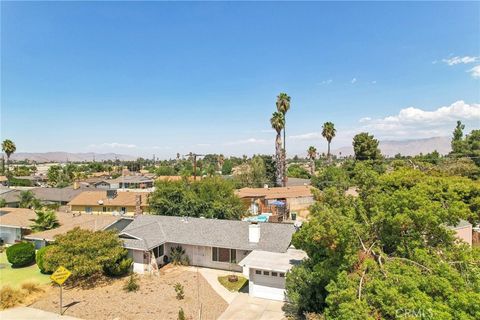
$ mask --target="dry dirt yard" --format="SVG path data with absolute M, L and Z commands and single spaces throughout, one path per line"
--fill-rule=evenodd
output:
M 64 315 L 68 315 L 85 319 L 114 319 L 118 320 L 131 319 L 177 319 L 180 306 L 184 311 L 187 319 L 198 319 L 199 309 L 202 308 L 202 319 L 217 319 L 229 305 L 217 294 L 199 273 L 168 265 L 160 269 L 160 276 L 150 275 L 139 276 L 140 289 L 136 292 L 126 292 L 121 290 L 126 278 L 115 280 L 108 284 L 91 289 L 84 289 L 76 288 L 63 290 Z M 30 306 L 35 308 L 58 313 L 59 291 L 56 286 L 50 290 L 37 301 Z M 173 285 L 178 282 L 184 286 L 185 299 L 177 300 Z

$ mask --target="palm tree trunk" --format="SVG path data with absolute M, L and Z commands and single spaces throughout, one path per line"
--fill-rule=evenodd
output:
M 310 163 L 311 171 L 311 172 L 312 177 L 315 173 L 315 162 L 313 158 L 310 159 L 311 165 Z
M 286 187 L 286 123 L 284 124 L 283 133 L 283 142 L 282 159 L 282 186 Z
M 328 141 L 328 145 L 327 158 L 329 162 L 331 160 L 330 147 L 330 141 Z
M 283 184 L 283 174 L 282 151 L 282 147 L 281 134 L 277 133 L 275 146 L 276 144 L 276 185 L 278 186 L 282 186 Z

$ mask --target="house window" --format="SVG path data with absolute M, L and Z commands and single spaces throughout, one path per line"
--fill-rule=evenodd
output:
M 260 275 L 261 275 L 261 271 L 259 270 L 255 270 L 255 274 Z
M 122 213 L 126 213 L 127 211 L 126 212 L 126 207 L 121 207 L 120 213 L 121 212 Z
M 273 272 L 270 274 L 274 277 L 277 277 L 278 275 L 278 273 L 277 272 Z
M 102 208 L 103 212 L 107 212 L 107 208 L 105 207 Z
M 85 207 L 85 212 L 87 213 L 91 213 L 92 212 L 92 208 L 90 207 Z
M 270 275 L 270 272 L 268 271 L 263 271 L 263 275 L 268 276 Z
M 279 276 L 283 278 L 285 277 L 285 273 L 279 273 Z
M 152 250 L 154 254 L 155 258 L 156 258 L 160 257 L 164 255 L 164 246 L 163 244 L 153 249 Z
M 212 261 L 223 262 L 232 262 L 236 261 L 236 250 L 234 249 L 220 248 L 216 247 L 212 247 Z

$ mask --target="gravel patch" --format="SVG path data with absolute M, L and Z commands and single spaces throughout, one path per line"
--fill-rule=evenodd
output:
M 117 320 L 132 319 L 177 319 L 179 309 L 183 308 L 187 319 L 199 319 L 199 309 L 202 313 L 201 319 L 217 319 L 225 310 L 228 305 L 211 287 L 203 277 L 195 272 L 168 265 L 160 269 L 160 275 L 139 275 L 140 289 L 136 292 L 124 292 L 122 287 L 127 278 L 117 279 L 108 284 L 91 289 L 72 288 L 63 290 L 64 315 L 68 315 L 85 319 L 113 319 Z M 59 289 L 55 287 L 48 291 L 42 298 L 31 305 L 31 307 L 53 312 L 58 312 Z M 174 285 L 177 281 L 184 286 L 185 297 L 183 300 L 177 300 Z

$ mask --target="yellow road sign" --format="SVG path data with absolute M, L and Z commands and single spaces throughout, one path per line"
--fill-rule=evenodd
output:
M 71 272 L 67 269 L 61 266 L 49 277 L 53 280 L 53 281 L 60 285 L 61 285 L 68 279 L 71 274 Z

